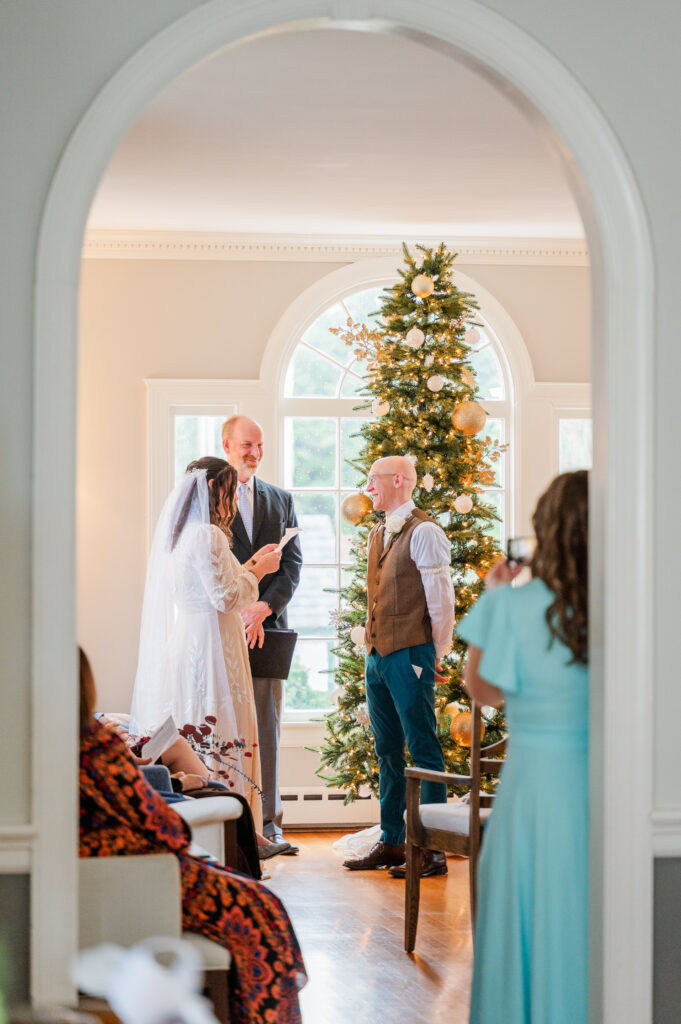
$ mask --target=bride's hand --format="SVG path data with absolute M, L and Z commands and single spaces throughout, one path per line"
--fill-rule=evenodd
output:
M 262 547 L 256 552 L 251 556 L 251 562 L 253 565 L 257 564 L 260 559 L 265 555 L 277 549 L 277 544 L 267 544 Z
M 257 560 L 254 567 L 256 573 L 259 579 L 268 574 L 275 572 L 279 569 L 281 558 L 281 552 L 276 545 L 272 545 L 267 553 L 261 555 Z

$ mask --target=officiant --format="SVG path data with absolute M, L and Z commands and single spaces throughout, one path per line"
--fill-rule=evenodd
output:
M 280 542 L 287 528 L 298 526 L 292 497 L 289 492 L 259 479 L 256 474 L 263 456 L 263 430 L 257 422 L 244 416 L 232 416 L 222 426 L 222 443 L 226 458 L 238 474 L 238 511 L 232 525 L 234 554 L 243 565 L 262 545 Z M 279 785 L 280 741 L 284 686 L 283 679 L 253 674 L 253 686 L 258 727 L 262 775 L 264 836 L 274 842 L 284 842 L 282 833 L 283 811 Z M 299 582 L 302 562 L 302 553 L 298 538 L 294 537 L 283 548 L 279 570 L 260 582 L 258 600 L 242 611 L 249 648 L 253 649 L 264 644 L 265 629 L 287 629 L 287 607 Z M 298 847 L 292 845 L 285 854 L 298 854 Z

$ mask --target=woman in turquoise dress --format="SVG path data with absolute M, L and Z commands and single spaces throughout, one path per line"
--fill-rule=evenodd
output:
M 469 648 L 464 680 L 471 697 L 484 705 L 504 706 L 509 735 L 508 752 L 492 814 L 485 828 L 478 875 L 478 906 L 474 943 L 474 963 L 470 1024 L 587 1024 L 588 827 L 588 742 L 589 686 L 587 636 L 588 477 L 585 470 L 558 476 L 539 500 L 533 518 L 537 547 L 531 563 L 532 581 L 514 589 L 508 585 L 519 570 L 502 561 L 487 575 L 486 591 L 457 629 Z

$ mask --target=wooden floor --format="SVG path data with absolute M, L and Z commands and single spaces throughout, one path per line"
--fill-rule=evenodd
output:
M 469 917 L 467 860 L 448 858 L 449 875 L 422 879 L 419 924 L 415 954 L 407 955 L 403 948 L 404 881 L 392 879 L 385 870 L 352 873 L 342 867 L 342 858 L 331 849 L 339 833 L 286 833 L 286 837 L 301 848 L 298 857 L 275 857 L 265 863 L 272 876 L 265 883 L 281 897 L 289 913 L 302 948 L 310 980 L 300 995 L 304 1024 L 459 1024 L 467 1022 L 472 956 L 472 944 Z

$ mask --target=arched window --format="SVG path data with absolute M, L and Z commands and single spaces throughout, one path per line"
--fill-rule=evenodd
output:
M 353 528 L 342 519 L 340 509 L 343 499 L 365 484 L 348 462 L 357 457 L 362 444 L 359 429 L 371 412 L 357 408 L 365 367 L 354 355 L 354 351 L 329 329 L 344 325 L 349 318 L 372 325 L 371 313 L 379 309 L 383 284 L 353 291 L 328 305 L 299 336 L 285 370 L 279 405 L 283 443 L 282 485 L 292 492 L 302 532 L 303 566 L 300 585 L 289 607 L 289 622 L 299 633 L 294 665 L 287 684 L 286 718 L 310 717 L 310 712 L 328 710 L 333 704 L 333 669 L 335 638 L 333 616 L 339 607 L 338 591 L 350 566 L 349 555 Z M 480 336 L 471 359 L 489 418 L 484 432 L 503 443 L 510 438 L 511 380 L 501 345 L 489 326 L 478 317 Z M 504 544 L 510 508 L 507 460 L 505 455 L 497 465 L 495 484 L 487 489 L 487 500 L 497 508 L 501 521 L 493 531 L 499 543 Z

